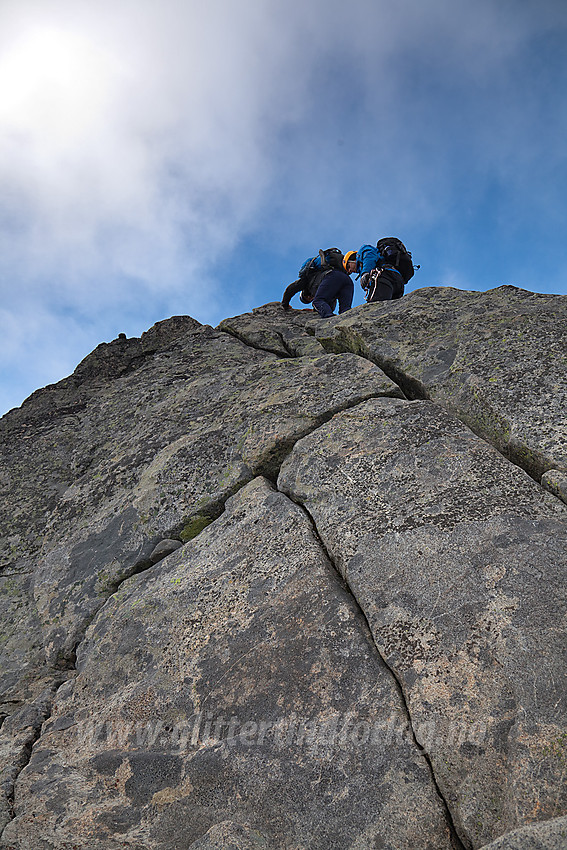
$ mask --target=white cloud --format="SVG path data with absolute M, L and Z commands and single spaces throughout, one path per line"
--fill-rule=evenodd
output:
M 341 239 L 372 239 L 377 231 L 402 228 L 415 238 L 433 227 L 450 229 L 466 208 L 481 205 L 485 183 L 501 181 L 512 200 L 525 193 L 534 164 L 539 162 L 541 183 L 562 165 L 565 118 L 554 118 L 555 137 L 542 140 L 541 124 L 558 111 L 540 100 L 546 72 L 522 76 L 522 62 L 533 39 L 555 36 L 567 22 L 565 5 L 543 0 L 534 10 L 518 0 L 466 2 L 462 0 L 351 0 L 249 0 L 244 4 L 225 0 L 97 0 L 4 0 L 0 13 L 0 281 L 7 328 L 7 368 L 23 369 L 23 361 L 50 363 L 53 377 L 74 367 L 80 346 L 110 337 L 116 331 L 137 332 L 180 306 L 203 320 L 218 320 L 219 287 L 212 279 L 213 267 L 228 291 L 232 275 L 222 265 L 240 239 L 253 230 L 278 243 Z M 557 189 L 548 185 L 537 196 L 556 205 Z M 66 322 L 76 322 L 75 331 L 61 332 Z M 45 379 L 46 371 L 35 371 L 36 384 Z M 517 205 L 508 214 L 521 218 Z
M 4 246 L 4 255 L 17 253 L 19 269 L 24 251 L 31 278 L 51 272 L 68 277 L 73 286 L 88 273 L 126 274 L 150 282 L 158 276 L 171 284 L 179 264 L 205 248 L 212 256 L 238 238 L 239 228 L 253 212 L 271 174 L 263 137 L 277 107 L 270 107 L 269 91 L 279 70 L 276 32 L 271 32 L 266 14 L 254 17 L 252 3 L 247 20 L 233 4 L 142 3 L 117 7 L 97 3 L 96 14 L 82 3 L 63 19 L 64 4 L 47 4 L 31 13 L 24 0 L 13 14 L 16 34 L 0 59 L 0 91 L 5 95 L 0 121 L 3 131 L 0 184 L 5 189 L 4 216 L 8 226 L 17 220 L 21 225 Z

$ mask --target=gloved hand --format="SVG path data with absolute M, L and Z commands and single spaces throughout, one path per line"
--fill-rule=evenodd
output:
M 361 287 L 365 290 L 365 291 L 369 289 L 370 283 L 370 273 L 368 272 L 364 274 L 363 274 L 360 280 Z

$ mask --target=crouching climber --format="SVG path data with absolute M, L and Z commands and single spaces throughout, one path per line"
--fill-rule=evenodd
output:
M 313 303 L 313 307 L 324 317 L 332 315 L 338 300 L 339 306 L 339 312 L 343 312 L 351 307 L 354 290 L 352 282 L 348 276 L 356 271 L 356 252 L 350 251 L 344 256 L 338 248 L 331 248 L 324 251 L 320 250 L 318 256 L 309 258 L 305 262 L 300 269 L 298 279 L 290 284 L 286 289 L 282 298 L 282 305 L 285 309 L 289 309 L 291 298 L 299 292 L 302 303 L 307 304 Z
M 313 306 L 322 318 L 328 318 L 334 315 L 334 306 L 338 300 L 338 314 L 343 313 L 351 308 L 354 294 L 354 284 L 349 276 L 356 271 L 356 255 L 354 251 L 348 251 L 344 256 L 341 269 L 333 269 L 325 275 L 318 287 L 313 300 Z
M 405 286 L 415 273 L 411 255 L 399 239 L 392 237 L 380 239 L 376 246 L 364 245 L 358 251 L 356 268 L 360 278 L 361 285 L 366 294 L 366 302 L 373 302 L 397 299 L 403 296 Z

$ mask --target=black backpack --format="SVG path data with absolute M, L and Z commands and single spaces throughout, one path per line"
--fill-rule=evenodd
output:
M 343 270 L 343 253 L 337 248 L 330 248 L 324 251 L 320 250 L 318 256 L 306 260 L 299 272 L 298 280 L 302 282 L 303 286 L 300 296 L 300 300 L 306 304 L 311 303 L 323 278 L 334 269 L 338 269 Z
M 400 272 L 406 284 L 413 277 L 415 269 L 412 260 L 411 254 L 400 240 L 394 237 L 387 237 L 379 240 L 377 244 L 378 258 L 377 267 L 382 269 L 386 264 L 394 267 Z

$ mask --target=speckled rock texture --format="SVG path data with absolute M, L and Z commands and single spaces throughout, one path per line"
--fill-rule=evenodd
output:
M 532 825 L 518 829 L 485 846 L 485 850 L 564 850 L 567 846 L 567 817 L 562 817 L 544 823 Z
M 161 321 L 141 337 L 102 344 L 65 380 L 37 392 L 0 422 L 0 850 L 179 850 L 312 848 L 461 850 L 565 847 L 567 751 L 566 530 L 566 299 L 503 287 L 483 294 L 444 289 L 419 290 L 392 304 L 365 305 L 333 319 L 271 303 L 211 328 L 184 316 Z
M 434 847 L 451 847 L 441 803 L 432 784 L 428 764 L 408 736 L 388 734 L 389 728 L 403 729 L 404 707 L 391 676 L 372 646 L 362 615 L 327 559 L 304 512 L 262 479 L 256 479 L 230 500 L 223 516 L 185 547 L 149 571 L 124 583 L 89 629 L 78 658 L 76 680 L 58 697 L 56 712 L 43 731 L 21 783 L 16 816 L 4 835 L 16 847 L 43 847 L 51 837 L 103 849 L 119 827 L 123 842 L 166 849 L 189 845 L 217 823 L 240 818 L 274 845 L 341 849 L 356 840 L 364 847 L 415 848 L 425 828 Z M 156 740 L 139 745 L 143 733 Z M 93 716 L 101 731 L 93 731 Z
M 228 821 L 214 826 L 202 837 L 190 845 L 189 850 L 218 850 L 218 848 L 226 848 L 226 850 L 269 850 L 270 845 L 266 841 L 257 831 L 253 831 L 245 826 L 234 822 Z
M 451 806 L 459 833 L 481 847 L 497 830 L 508 831 L 537 813 L 550 817 L 567 808 L 567 786 L 564 781 L 567 722 L 564 700 L 567 690 L 567 593 L 567 508 L 443 409 L 430 403 L 375 400 L 336 416 L 333 421 L 297 443 L 279 474 L 278 487 L 307 508 L 328 551 L 366 615 L 378 649 L 401 684 L 420 743 L 430 755 L 437 780 Z M 465 738 L 467 725 L 479 734 L 475 740 Z
M 254 350 L 228 335 L 181 317 L 164 322 L 147 333 L 150 340 L 158 338 L 159 348 L 142 340 L 117 341 L 94 351 L 65 382 L 34 394 L 25 404 L 2 419 L 3 452 L 0 475 L 2 486 L 2 561 L 3 662 L 0 680 L 11 699 L 31 696 L 34 690 L 22 675 L 24 668 L 35 681 L 41 668 L 67 666 L 89 620 L 122 579 L 150 563 L 156 545 L 164 538 L 188 539 L 221 512 L 225 499 L 258 473 L 274 475 L 293 442 L 337 411 L 375 394 L 403 395 L 397 386 L 371 363 L 353 355 L 282 360 L 269 353 Z
M 314 329 L 319 323 L 318 314 L 311 309 L 295 310 L 284 310 L 279 302 L 272 302 L 240 316 L 223 320 L 218 327 L 249 344 L 248 345 L 272 352 L 281 357 L 295 357 L 307 355 L 316 356 L 326 351 L 313 334 Z
M 377 363 L 404 388 L 410 398 L 430 398 L 453 412 L 477 433 L 497 446 L 503 453 L 538 477 L 553 467 L 567 473 L 567 297 L 533 293 L 510 286 L 503 286 L 487 292 L 465 292 L 449 288 L 429 288 L 418 290 L 397 301 L 362 306 L 332 320 L 316 336 L 328 350 L 358 352 Z

